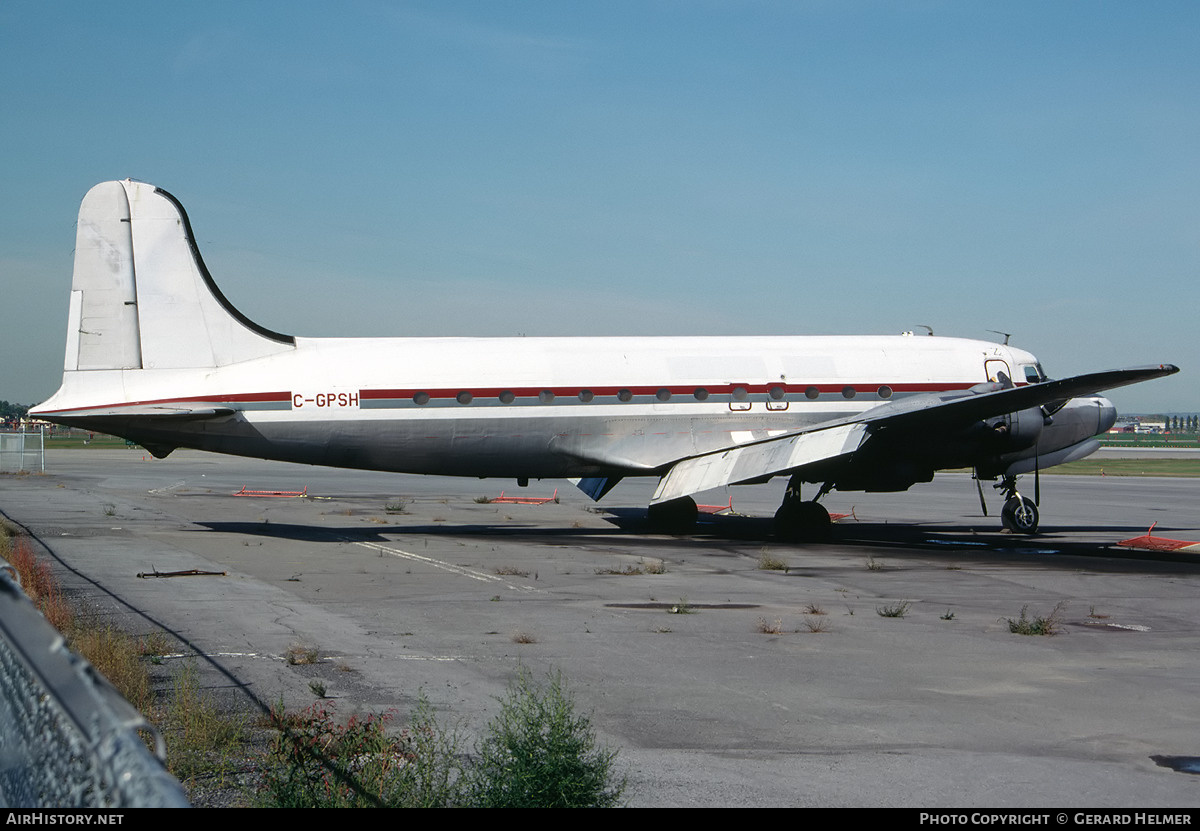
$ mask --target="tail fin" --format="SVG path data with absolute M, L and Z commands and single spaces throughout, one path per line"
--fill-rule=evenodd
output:
M 171 194 L 146 183 L 128 180 L 100 183 L 86 194 L 80 208 L 64 370 L 68 372 L 89 370 L 198 368 L 222 366 L 287 351 L 295 339 L 255 324 L 233 307 L 220 291 L 203 263 L 183 207 Z

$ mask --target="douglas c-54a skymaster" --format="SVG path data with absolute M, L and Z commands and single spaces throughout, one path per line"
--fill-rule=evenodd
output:
M 969 467 L 1004 493 L 1003 523 L 1014 531 L 1034 533 L 1039 522 L 1035 501 L 1017 492 L 1017 475 L 1087 456 L 1116 418 L 1114 406 L 1096 392 L 1175 373 L 1171 365 L 1114 370 L 1049 381 L 1034 355 L 1004 344 L 942 337 L 320 338 L 293 337 L 256 325 L 228 302 L 206 270 L 184 209 L 172 195 L 147 183 L 127 180 L 99 184 L 85 195 L 79 215 L 63 380 L 60 390 L 32 413 L 51 421 L 126 437 L 161 457 L 180 447 L 311 464 L 412 473 L 480 477 L 571 478 L 595 500 L 626 476 L 659 477 L 649 516 L 667 528 L 684 529 L 696 518 L 695 494 L 712 488 L 790 477 L 776 520 L 777 533 L 788 540 L 821 536 L 831 519 L 818 500 L 831 490 L 900 491 L 931 479 L 937 469 Z M 801 483 L 818 485 L 814 500 L 800 498 Z

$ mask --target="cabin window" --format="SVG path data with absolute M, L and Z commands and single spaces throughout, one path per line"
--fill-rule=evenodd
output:
M 414 403 L 418 405 L 424 405 L 429 403 L 430 397 L 428 393 L 424 392 L 417 392 L 413 397 Z
M 851 386 L 845 386 L 842 390 L 842 394 L 844 398 L 848 400 L 853 398 L 857 395 L 855 388 Z
M 617 396 L 620 402 L 628 402 L 632 400 L 633 396 L 629 389 L 622 389 L 618 391 Z
M 709 396 L 709 392 L 706 388 L 700 387 L 702 388 L 696 388 L 694 392 L 694 398 L 699 401 L 703 401 L 707 400 Z
M 671 393 L 669 389 L 665 388 L 661 388 L 656 392 L 655 396 L 658 401 L 664 402 L 668 401 L 671 397 Z
M 515 394 L 509 390 L 505 390 L 500 393 L 498 397 L 501 403 L 506 404 L 512 404 L 515 399 Z
M 805 393 L 806 398 L 812 400 L 816 400 L 819 396 L 820 393 L 819 389 L 814 386 L 810 386 L 806 388 Z
M 462 391 L 457 394 L 456 399 L 459 404 L 464 405 L 470 404 L 473 399 L 473 397 L 471 393 L 467 391 Z
M 592 401 L 594 397 L 594 393 L 590 390 L 584 389 L 579 392 L 578 397 L 580 401 L 584 403 L 588 403 Z
M 538 398 L 541 403 L 552 403 L 555 398 L 555 394 L 549 390 L 542 390 L 539 394 Z
M 748 397 L 748 390 L 743 386 L 737 386 L 732 391 L 731 396 L 734 401 L 745 401 Z
M 770 388 L 769 393 L 770 398 L 777 401 L 782 400 L 785 394 L 785 389 L 781 386 L 777 385 Z
M 889 399 L 893 395 L 893 391 L 891 387 L 887 385 L 881 385 L 877 391 L 879 398 L 884 399 Z

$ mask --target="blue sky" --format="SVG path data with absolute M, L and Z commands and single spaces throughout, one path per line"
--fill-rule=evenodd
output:
M 4 291 L 0 398 L 32 404 L 52 394 L 60 376 L 77 204 L 93 183 L 127 176 L 159 184 L 185 204 L 209 268 L 232 302 L 269 328 L 303 335 L 554 334 L 887 334 L 931 324 L 938 334 L 985 338 L 996 328 L 1039 356 L 1051 376 L 1168 361 L 1184 367 L 1179 376 L 1112 393 L 1121 410 L 1199 411 L 1200 340 L 1195 335 L 1200 289 L 1200 6 L 1191 2 L 637 2 L 51 3 L 8 0 L 0 5 L 0 173 L 0 287 Z

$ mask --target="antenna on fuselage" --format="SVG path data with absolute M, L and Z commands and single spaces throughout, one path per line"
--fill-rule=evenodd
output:
M 928 330 L 928 336 L 934 336 L 934 331 L 932 327 L 928 325 L 922 324 L 916 324 L 917 328 L 924 328 Z
M 987 330 L 987 331 L 1001 335 L 1004 337 L 1003 345 L 1009 345 L 1009 340 L 1011 336 L 1011 333 L 1007 333 L 997 330 Z

